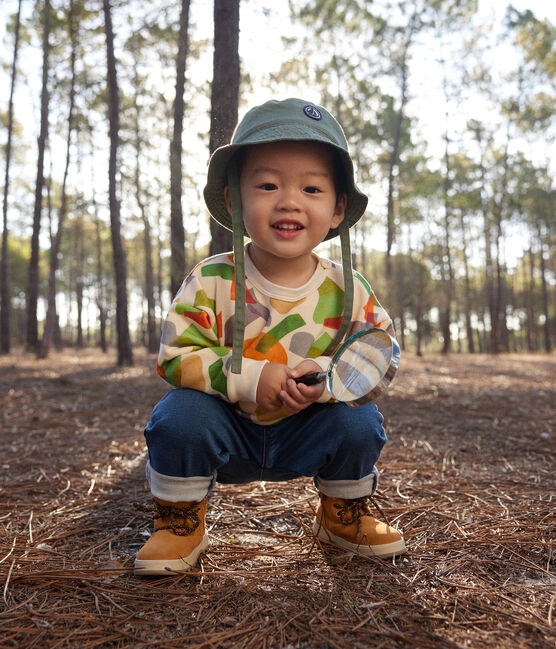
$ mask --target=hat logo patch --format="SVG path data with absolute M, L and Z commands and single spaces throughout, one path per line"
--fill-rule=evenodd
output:
M 320 120 L 322 119 L 322 115 L 321 113 L 315 106 L 311 105 L 306 105 L 303 109 L 304 113 L 309 117 L 312 119 L 316 120 Z

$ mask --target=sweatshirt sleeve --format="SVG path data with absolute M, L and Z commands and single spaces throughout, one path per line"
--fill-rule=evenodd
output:
M 157 373 L 173 387 L 186 387 L 219 396 L 232 403 L 242 400 L 254 402 L 259 376 L 266 361 L 243 358 L 241 375 L 231 374 L 231 345 L 226 345 L 224 340 L 223 323 L 228 315 L 233 312 L 233 301 L 221 300 L 222 304 L 217 304 L 217 285 L 221 278 L 213 276 L 203 277 L 202 268 L 198 266 L 186 279 L 174 299 L 164 324 L 157 364 Z

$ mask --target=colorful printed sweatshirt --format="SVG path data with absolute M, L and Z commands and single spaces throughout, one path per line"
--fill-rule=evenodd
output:
M 312 359 L 325 371 L 331 359 L 324 354 L 341 324 L 344 297 L 342 266 L 320 257 L 315 272 L 307 283 L 297 288 L 284 287 L 271 283 L 256 268 L 249 257 L 247 245 L 245 256 L 246 286 L 246 320 L 241 374 L 233 374 L 230 369 L 232 349 L 234 314 L 234 269 L 232 253 L 220 254 L 204 260 L 195 267 L 184 281 L 174 300 L 164 325 L 156 371 L 171 385 L 199 390 L 223 398 L 232 404 L 239 414 L 257 423 L 266 425 L 274 423 L 292 414 L 285 410 L 268 411 L 256 404 L 256 392 L 260 374 L 266 362 L 278 362 L 293 368 L 305 359 Z M 345 337 L 372 327 L 388 328 L 392 321 L 380 305 L 367 281 L 354 270 L 354 301 L 351 324 Z M 328 402 L 331 398 L 326 388 L 318 402 Z

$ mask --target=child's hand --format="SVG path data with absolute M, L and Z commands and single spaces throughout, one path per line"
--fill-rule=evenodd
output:
M 319 399 L 324 390 L 324 383 L 309 386 L 302 383 L 297 384 L 293 379 L 310 373 L 317 372 L 321 372 L 322 368 L 315 362 L 311 360 L 304 360 L 292 370 L 291 376 L 286 383 L 286 388 L 280 392 L 280 396 L 283 406 L 292 413 L 296 413 L 302 410 Z
M 274 411 L 280 409 L 283 404 L 281 396 L 281 392 L 285 389 L 287 380 L 291 377 L 292 371 L 289 367 L 283 364 L 270 362 L 265 364 L 260 376 L 257 388 L 256 397 L 257 404 L 269 411 Z

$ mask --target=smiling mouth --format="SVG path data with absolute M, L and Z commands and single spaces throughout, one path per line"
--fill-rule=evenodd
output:
M 294 223 L 279 222 L 271 226 L 272 228 L 283 231 L 296 231 L 304 229 L 302 225 Z

